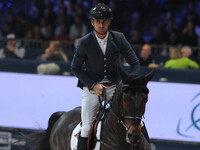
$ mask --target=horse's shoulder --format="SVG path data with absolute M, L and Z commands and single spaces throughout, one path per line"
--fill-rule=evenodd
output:
M 78 122 L 80 122 L 81 117 L 80 113 L 81 115 L 81 107 L 77 107 L 69 111 L 65 112 L 63 112 L 63 113 L 54 125 L 54 127 L 58 130 L 65 128 L 67 129 L 66 126 L 67 125 L 76 123 L 75 124 Z
M 64 143 L 65 145 L 65 141 L 69 141 L 71 136 L 71 134 L 73 130 L 80 121 L 81 119 L 81 108 L 79 107 L 77 107 L 69 111 L 63 113 L 60 117 L 55 123 L 51 131 L 50 138 L 50 142 L 55 144 L 54 142 L 56 141 L 58 143 Z M 64 144 L 59 144 L 62 145 Z M 50 145 L 53 146 L 55 145 Z

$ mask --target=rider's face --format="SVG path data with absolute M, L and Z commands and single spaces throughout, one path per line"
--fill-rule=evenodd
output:
M 107 31 L 109 27 L 111 20 L 109 19 L 93 19 L 95 20 L 91 20 L 91 24 L 93 25 L 94 29 L 95 30 L 97 34 L 102 35 L 106 35 L 107 33 Z

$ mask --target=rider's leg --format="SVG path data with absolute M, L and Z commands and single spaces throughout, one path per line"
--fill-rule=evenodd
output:
M 98 97 L 95 93 L 94 91 L 91 91 L 86 87 L 83 88 L 82 96 L 82 100 L 81 117 L 82 125 L 81 129 L 81 133 L 78 140 L 78 150 L 86 150 L 87 148 L 87 142 L 88 134 L 94 120 L 95 120 L 98 109 L 100 105 L 99 102 Z
M 83 88 L 82 98 L 82 102 L 81 117 L 82 124 L 81 131 L 81 137 L 88 137 L 88 134 L 93 122 L 96 118 L 96 116 L 98 109 L 100 105 L 99 102 L 98 97 L 95 93 L 94 91 L 91 91 L 86 87 Z
M 84 150 L 86 149 L 87 141 L 88 134 L 93 122 L 96 118 L 97 112 L 100 106 L 99 100 L 97 95 L 96 95 L 94 91 L 91 91 L 86 87 L 83 88 L 82 99 L 81 117 L 82 124 L 81 131 L 80 137 L 79 135 L 78 146 L 78 150 Z M 114 86 L 110 87 L 109 86 L 106 90 L 106 96 L 107 100 L 111 99 L 116 87 Z M 85 149 L 79 149 L 79 147 L 85 147 Z

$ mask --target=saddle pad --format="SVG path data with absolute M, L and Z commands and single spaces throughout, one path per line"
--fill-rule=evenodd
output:
M 80 122 L 74 129 L 71 136 L 71 150 L 77 150 L 78 136 L 78 134 L 77 134 L 80 130 L 81 129 Z M 101 120 L 98 124 L 97 128 L 97 132 L 96 135 L 97 139 L 100 139 L 101 131 Z M 97 141 L 96 145 L 94 149 L 95 150 L 100 150 L 100 143 Z

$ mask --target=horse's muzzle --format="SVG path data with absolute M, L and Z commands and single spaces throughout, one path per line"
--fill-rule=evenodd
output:
M 142 135 L 142 133 L 137 133 L 133 132 L 135 133 L 130 134 L 132 133 L 128 133 L 127 136 L 129 143 L 135 145 L 133 144 L 138 144 L 140 142 Z
M 141 126 L 139 125 L 132 125 L 127 131 L 126 135 L 126 139 L 127 143 L 134 144 L 136 144 L 142 135 L 141 128 Z

